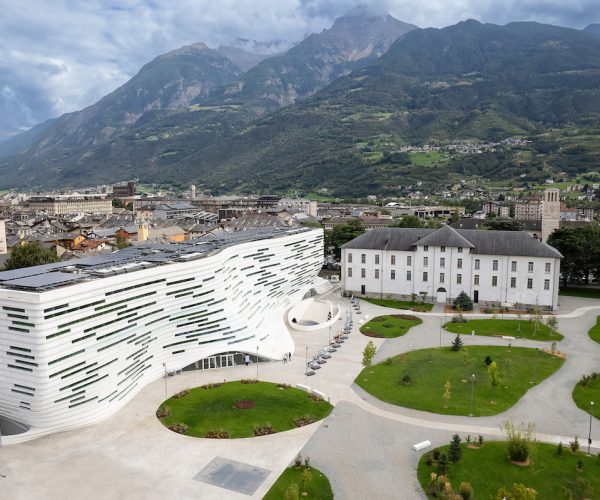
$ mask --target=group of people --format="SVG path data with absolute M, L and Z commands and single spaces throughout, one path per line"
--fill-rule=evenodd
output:
M 291 352 L 287 353 L 285 353 L 282 360 L 285 365 L 288 361 L 291 361 Z

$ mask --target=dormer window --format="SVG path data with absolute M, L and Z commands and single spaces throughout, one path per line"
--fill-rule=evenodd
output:
M 445 246 L 441 246 L 441 252 L 445 252 Z
M 428 251 L 428 247 L 426 244 L 424 247 L 424 251 Z

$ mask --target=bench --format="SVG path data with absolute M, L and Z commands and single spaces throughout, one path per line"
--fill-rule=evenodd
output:
M 427 448 L 431 446 L 432 442 L 428 440 L 424 440 L 426 441 L 423 441 L 414 445 L 413 446 L 413 450 L 416 451 L 420 451 Z
M 306 392 L 310 392 L 310 387 L 307 386 L 303 384 L 298 383 L 294 386 L 297 388 Z

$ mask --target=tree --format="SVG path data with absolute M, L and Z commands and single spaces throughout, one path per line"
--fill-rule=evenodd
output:
M 556 329 L 558 325 L 558 321 L 555 316 L 551 316 L 547 318 L 546 323 L 546 324 L 550 330 L 552 336 L 556 331 Z
M 561 275 L 563 282 L 563 287 L 567 287 L 568 281 L 578 281 L 582 279 L 586 283 L 588 283 L 592 275 L 598 276 L 600 272 L 600 228 L 595 224 L 589 224 L 584 227 L 574 228 L 563 228 L 557 229 L 552 233 L 548 239 L 548 244 L 557 249 L 563 256 L 561 263 Z
M 9 270 L 22 268 L 51 263 L 58 262 L 59 258 L 54 250 L 50 248 L 45 248 L 35 242 L 31 242 L 14 248 L 12 252 L 5 263 L 4 270 Z
M 376 353 L 377 349 L 373 341 L 369 341 L 366 345 L 363 351 L 363 358 L 362 363 L 365 368 L 370 368 L 372 365 L 372 360 Z
M 535 426 L 531 423 L 526 424 L 522 423 L 518 426 L 516 426 L 510 421 L 508 420 L 503 423 L 503 428 L 507 437 L 508 453 L 510 460 L 518 462 L 526 462 L 529 457 L 531 445 L 533 438 Z
M 412 228 L 421 228 L 425 226 L 425 225 L 422 219 L 416 216 L 412 215 L 408 215 L 403 217 L 400 221 L 389 227 Z
M 460 310 L 467 311 L 473 309 L 473 302 L 467 293 L 463 291 L 461 291 L 458 296 L 454 299 L 453 304 L 455 309 Z
M 451 346 L 451 350 L 455 351 L 459 351 L 462 349 L 463 345 L 462 338 L 461 340 L 460 334 L 457 334 L 454 340 L 452 341 Z
M 131 245 L 128 243 L 126 237 L 119 233 L 117 233 L 116 238 L 116 242 L 118 249 L 122 249 L 127 247 Z
M 302 472 L 302 484 L 303 496 L 306 494 L 307 490 L 307 485 L 308 483 L 311 479 L 311 471 L 309 467 L 306 467 Z
M 533 335 L 535 335 L 539 329 L 542 322 L 542 313 L 540 308 L 538 307 L 533 307 L 531 311 L 530 318 L 530 320 L 533 324 Z
M 361 220 L 352 220 L 344 224 L 335 225 L 331 230 L 325 232 L 325 249 L 326 253 L 330 247 L 334 247 L 334 252 L 339 259 L 341 252 L 341 246 L 366 232 Z
M 447 407 L 447 404 L 449 400 L 451 397 L 451 384 L 449 380 L 447 380 L 444 386 L 444 390 L 443 397 L 445 399 L 446 403 L 445 407 Z
M 497 367 L 496 361 L 492 361 L 488 367 L 487 371 L 491 381 L 492 386 L 496 387 L 500 384 L 501 380 L 501 375 Z
M 511 219 L 497 219 L 493 220 L 488 220 L 485 224 L 489 230 L 514 231 L 519 231 L 522 229 L 522 225 L 517 220 Z
M 284 500 L 299 500 L 300 496 L 298 484 L 294 482 L 289 485 L 284 494 Z
M 438 463 L 438 474 L 440 475 L 444 475 L 447 473 L 448 469 L 448 458 L 446 454 L 442 452 L 439 456 Z
M 455 463 L 460 461 L 462 455 L 461 442 L 460 436 L 456 433 L 453 437 L 449 447 L 449 460 Z

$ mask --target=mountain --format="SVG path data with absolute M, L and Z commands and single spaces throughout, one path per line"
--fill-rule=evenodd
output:
M 600 23 L 595 23 L 588 25 L 583 31 L 596 35 L 600 35 Z
M 293 103 L 298 99 L 310 96 L 336 79 L 370 63 L 383 54 L 396 39 L 418 27 L 400 21 L 389 15 L 381 16 L 371 15 L 366 8 L 357 8 L 336 20 L 332 26 L 318 34 L 311 34 L 284 54 L 270 58 L 255 66 L 240 78 L 228 84 L 210 95 L 208 99 L 196 99 L 197 102 L 208 104 L 225 104 L 242 105 L 259 115 L 270 112 Z
M 101 179 L 139 177 L 138 170 L 160 177 L 168 176 L 163 165 L 183 161 L 187 156 L 226 141 L 256 117 L 314 93 L 338 77 L 373 61 L 384 52 L 397 37 L 416 28 L 388 16 L 373 16 L 364 10 L 356 10 L 336 20 L 330 29 L 307 37 L 284 54 L 270 57 L 243 74 L 243 68 L 252 66 L 258 58 L 244 49 L 268 54 L 281 49 L 281 43 L 265 44 L 241 39 L 233 46 L 212 50 L 200 43 L 157 57 L 122 87 L 84 110 L 62 116 L 48 126 L 40 127 L 0 144 L 0 156 L 10 156 L 0 161 L 0 182 L 13 186 L 35 186 L 86 183 Z

